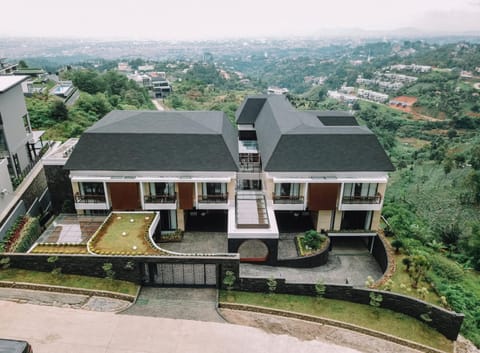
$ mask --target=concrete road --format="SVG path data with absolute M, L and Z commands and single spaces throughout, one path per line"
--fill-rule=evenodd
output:
M 175 353 L 198 352 L 242 352 L 276 352 L 355 353 L 360 351 L 314 340 L 302 341 L 292 336 L 269 334 L 256 328 L 226 324 L 124 315 L 120 315 L 108 312 L 96 312 L 76 309 L 31 305 L 0 301 L 0 337 L 29 340 L 35 353 L 154 353 L 164 352 Z

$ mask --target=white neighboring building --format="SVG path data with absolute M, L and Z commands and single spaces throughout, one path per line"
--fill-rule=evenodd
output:
M 290 91 L 286 88 L 281 88 L 274 86 L 269 86 L 267 90 L 268 95 L 269 94 L 280 95 L 285 95 Z
M 10 173 L 17 178 L 30 164 L 36 156 L 36 152 L 34 146 L 35 142 L 31 127 L 23 93 L 21 85 L 23 81 L 27 80 L 29 76 L 0 76 L 0 158 L 8 158 Z
M 388 100 L 388 96 L 389 95 L 378 92 L 369 90 L 362 89 L 358 89 L 357 94 L 358 97 L 364 99 L 382 103 L 387 101 Z

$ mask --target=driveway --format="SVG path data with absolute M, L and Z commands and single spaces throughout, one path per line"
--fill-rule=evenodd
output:
M 283 334 L 279 335 L 268 333 L 256 328 L 227 324 L 127 315 L 120 315 L 108 312 L 100 312 L 45 306 L 0 301 L 0 311 L 2 315 L 0 322 L 0 337 L 29 340 L 35 353 L 148 353 L 168 352 L 172 353 L 201 352 L 261 353 L 272 351 L 280 352 L 351 353 L 359 353 L 360 351 L 317 340 L 303 340 Z
M 142 287 L 140 294 L 135 304 L 130 307 L 121 313 L 128 315 L 136 315 L 177 319 L 216 322 L 225 322 L 216 310 L 217 290 L 214 288 L 192 288 Z

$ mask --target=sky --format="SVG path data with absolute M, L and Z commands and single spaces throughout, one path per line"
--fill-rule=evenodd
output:
M 107 0 L 80 0 L 76 1 L 44 0 L 3 1 L 0 8 L 0 36 L 73 37 L 77 38 L 178 40 L 239 38 L 254 37 L 258 38 L 315 35 L 349 29 L 377 30 L 386 31 L 402 28 L 416 28 L 420 30 L 441 33 L 473 31 L 480 35 L 480 0 L 328 0 L 178 0 L 139 0 L 131 1 Z

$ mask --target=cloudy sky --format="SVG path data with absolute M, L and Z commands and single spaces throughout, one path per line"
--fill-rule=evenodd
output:
M 2 2 L 0 17 L 0 35 L 17 36 L 36 36 L 150 39 L 203 39 L 308 35 L 313 34 L 320 35 L 322 31 L 358 28 L 369 30 L 389 30 L 408 27 L 437 32 L 480 31 L 480 0 L 402 0 L 398 1 L 384 0 L 234 0 L 139 0 L 131 1 L 107 0 L 80 0 L 76 1 L 44 0 L 19 0 Z

